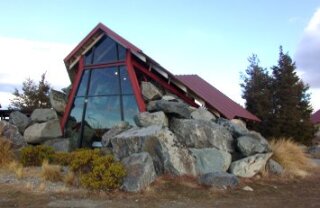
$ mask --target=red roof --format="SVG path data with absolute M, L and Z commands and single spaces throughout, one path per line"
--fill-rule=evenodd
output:
M 311 120 L 313 124 L 319 124 L 320 122 L 320 108 L 319 110 L 315 112 L 315 113 L 311 115 Z
M 176 75 L 175 77 L 190 89 L 193 93 L 197 94 L 200 98 L 206 101 L 208 105 L 209 105 L 225 116 L 226 118 L 231 119 L 238 117 L 257 121 L 261 120 L 248 111 L 228 97 L 197 75 Z

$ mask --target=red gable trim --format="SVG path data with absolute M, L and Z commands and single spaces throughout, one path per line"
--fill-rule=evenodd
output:
M 107 35 L 120 44 L 124 47 L 134 52 L 142 52 L 139 48 L 132 44 L 128 41 L 101 23 L 99 23 L 82 41 L 78 44 L 64 60 L 65 64 L 69 59 L 74 56 L 79 49 L 82 48 L 89 39 L 100 30 L 104 32 Z
M 175 77 L 190 89 L 194 93 L 219 112 L 227 118 L 230 119 L 237 117 L 248 119 L 256 121 L 260 121 L 260 119 L 255 116 L 236 103 L 217 89 L 197 75 L 176 75 Z
M 319 124 L 320 122 L 320 108 L 319 110 L 315 112 L 315 113 L 311 115 L 311 122 L 314 124 Z

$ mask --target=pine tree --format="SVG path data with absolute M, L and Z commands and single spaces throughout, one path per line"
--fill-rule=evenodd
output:
M 310 94 L 307 92 L 309 88 L 296 74 L 296 67 L 288 53 L 284 54 L 281 45 L 280 47 L 278 64 L 272 67 L 273 80 L 272 84 L 273 98 L 273 118 L 270 124 L 272 134 L 276 137 L 291 137 L 295 140 L 304 143 L 309 143 L 313 137 L 314 129 L 310 120 L 310 116 L 312 112 L 312 108 L 310 104 Z
M 248 123 L 248 127 L 261 133 L 266 136 L 270 136 L 269 128 L 268 127 L 270 118 L 272 114 L 272 93 L 270 89 L 271 87 L 271 83 L 272 79 L 269 75 L 267 70 L 260 66 L 260 62 L 256 54 L 254 54 L 248 58 L 249 64 L 246 70 L 246 75 L 242 75 L 243 82 L 241 86 L 243 90 L 242 98 L 246 100 L 246 109 L 255 114 L 257 117 L 261 119 L 261 123 Z
M 45 79 L 45 77 L 46 73 L 45 73 L 41 75 L 41 78 L 37 86 L 33 80 L 29 78 L 25 80 L 22 84 L 22 90 L 21 94 L 17 88 L 16 88 L 13 93 L 15 97 L 11 100 L 10 101 L 9 109 L 13 109 L 20 110 L 24 112 L 28 112 L 31 113 L 34 109 L 39 108 L 47 108 L 51 107 L 50 104 L 49 97 L 50 85 Z

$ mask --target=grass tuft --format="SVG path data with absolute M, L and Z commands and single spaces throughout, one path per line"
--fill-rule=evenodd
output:
M 8 140 L 2 137 L 0 137 L 0 168 L 6 167 L 10 162 L 14 160 L 14 154 L 12 148 L 12 143 Z
M 24 170 L 22 164 L 18 163 L 20 162 L 15 161 L 11 161 L 7 166 L 7 169 L 11 172 L 15 174 L 18 179 L 20 179 L 24 177 Z
M 282 138 L 278 138 L 280 139 L 273 139 L 270 143 L 271 148 L 274 154 L 273 154 L 272 158 L 280 164 L 281 164 L 285 171 L 285 175 L 292 177 L 304 177 L 308 175 L 309 171 L 313 169 L 314 168 L 314 164 L 312 162 L 307 156 L 299 144 L 290 139 Z
M 62 179 L 61 168 L 61 166 L 57 165 L 53 165 L 49 164 L 48 160 L 44 160 L 42 164 L 41 171 L 41 177 L 45 180 L 54 182 L 63 180 Z

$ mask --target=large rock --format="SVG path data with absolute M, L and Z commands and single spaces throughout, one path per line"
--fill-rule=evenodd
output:
M 63 114 L 65 110 L 66 104 L 66 94 L 62 92 L 51 89 L 49 96 L 50 101 L 51 105 L 55 111 L 59 113 L 59 114 Z
M 199 108 L 197 109 L 191 113 L 191 117 L 192 119 L 203 120 L 210 121 L 214 121 L 216 118 L 212 113 L 207 110 L 203 108 Z
M 150 82 L 143 82 L 145 81 L 141 82 L 141 88 L 142 94 L 145 100 L 148 101 L 160 99 L 162 97 L 162 93 L 160 89 L 159 89 L 154 85 Z
M 131 127 L 128 122 L 123 121 L 121 122 L 120 122 L 116 125 L 112 127 L 104 134 L 103 134 L 101 142 L 103 147 L 110 147 L 111 143 L 111 138 L 112 138 L 126 130 L 127 130 Z
M 31 120 L 34 122 L 45 122 L 51 120 L 57 119 L 58 117 L 55 111 L 56 110 L 50 109 L 36 109 L 32 112 L 31 116 Z
M 195 157 L 195 161 L 196 171 L 198 175 L 202 175 L 207 173 L 214 172 L 227 171 L 231 163 L 231 154 L 227 152 L 219 150 L 215 148 L 210 148 L 196 149 L 192 148 L 188 150 L 190 150 L 192 155 Z
M 244 156 L 248 156 L 253 155 L 259 153 L 266 153 L 271 151 L 271 149 L 266 139 L 264 139 L 260 134 L 260 136 L 257 134 L 250 134 L 252 135 L 242 136 L 238 138 L 237 139 L 237 146 L 239 150 Z
M 157 112 L 151 113 L 147 112 L 144 112 L 137 114 L 134 118 L 136 125 L 140 127 L 146 127 L 151 125 L 155 125 L 168 126 L 168 120 L 165 114 L 161 111 Z
M 230 173 L 231 173 L 237 176 L 244 177 L 251 177 L 255 175 L 257 173 L 264 168 L 268 160 L 272 155 L 272 153 L 267 153 L 265 154 L 258 154 L 244 158 L 240 160 L 232 162 L 229 169 Z
M 166 128 L 158 125 L 148 126 L 150 127 L 138 128 L 133 128 L 121 133 L 115 137 L 111 139 L 114 154 L 116 158 L 121 159 L 130 155 L 134 153 L 144 152 L 148 152 L 151 156 L 153 160 L 157 173 L 161 174 L 165 172 L 174 175 L 195 175 L 194 159 L 189 153 L 187 149 L 183 147 L 180 147 L 174 134 Z
M 72 87 L 71 83 L 70 85 L 66 87 L 61 89 L 65 94 L 65 100 L 67 103 L 68 99 L 68 98 L 72 88 Z
M 246 135 L 249 133 L 249 130 L 244 127 L 244 126 L 240 124 L 236 124 L 235 122 L 230 122 L 232 121 L 222 118 L 218 118 L 216 121 L 216 123 L 224 127 L 229 131 L 230 131 L 233 137 L 235 138 Z
M 127 173 L 127 174 L 123 181 L 122 189 L 129 192 L 137 192 L 142 190 L 149 186 L 156 178 L 156 174 L 151 156 L 147 153 L 145 152 L 141 152 L 143 153 L 135 153 L 125 158 L 121 161 L 124 165 L 126 169 Z
M 23 147 L 27 145 L 27 144 L 24 139 L 24 138 L 20 133 L 17 127 L 13 125 L 8 122 L 4 121 L 0 121 L 0 136 L 2 136 L 6 139 L 11 141 L 10 142 L 13 144 L 13 148 L 17 149 Z
M 224 172 L 212 172 L 200 176 L 199 179 L 199 183 L 206 186 L 209 186 L 217 188 L 226 188 L 231 187 L 229 188 L 234 188 L 239 184 L 239 180 L 238 179 L 235 175 Z
M 23 134 L 23 133 L 26 128 L 30 123 L 31 122 L 30 118 L 29 118 L 24 114 L 18 111 L 13 111 L 15 112 L 10 113 L 9 119 L 9 123 L 10 123 L 16 126 L 21 134 Z
M 63 136 L 62 135 L 62 134 L 59 121 L 58 119 L 54 119 L 56 120 L 51 120 L 44 123 L 36 123 L 30 126 L 25 130 L 24 135 L 26 142 L 32 144 L 38 144 L 50 139 L 52 139 Z
M 150 101 L 147 106 L 147 110 L 152 112 L 157 111 L 163 111 L 164 113 L 172 115 L 176 117 L 183 118 L 191 118 L 191 114 L 193 111 L 191 107 L 190 109 L 190 106 L 184 103 L 178 102 L 172 102 L 164 100 L 157 100 L 155 101 Z
M 187 147 L 192 148 L 199 148 L 214 147 L 220 150 L 223 150 L 229 152 L 234 152 L 234 141 L 230 133 L 223 127 L 210 121 L 199 120 L 187 119 L 172 119 L 170 123 L 170 128 L 176 135 L 179 141 L 180 142 Z
M 70 139 L 68 138 L 55 138 L 57 139 L 52 139 L 48 140 L 43 143 L 44 145 L 52 147 L 56 152 L 69 152 L 70 148 Z
M 284 171 L 283 167 L 280 164 L 274 160 L 273 159 L 269 159 L 266 165 L 266 169 L 271 173 L 277 175 L 281 175 Z

